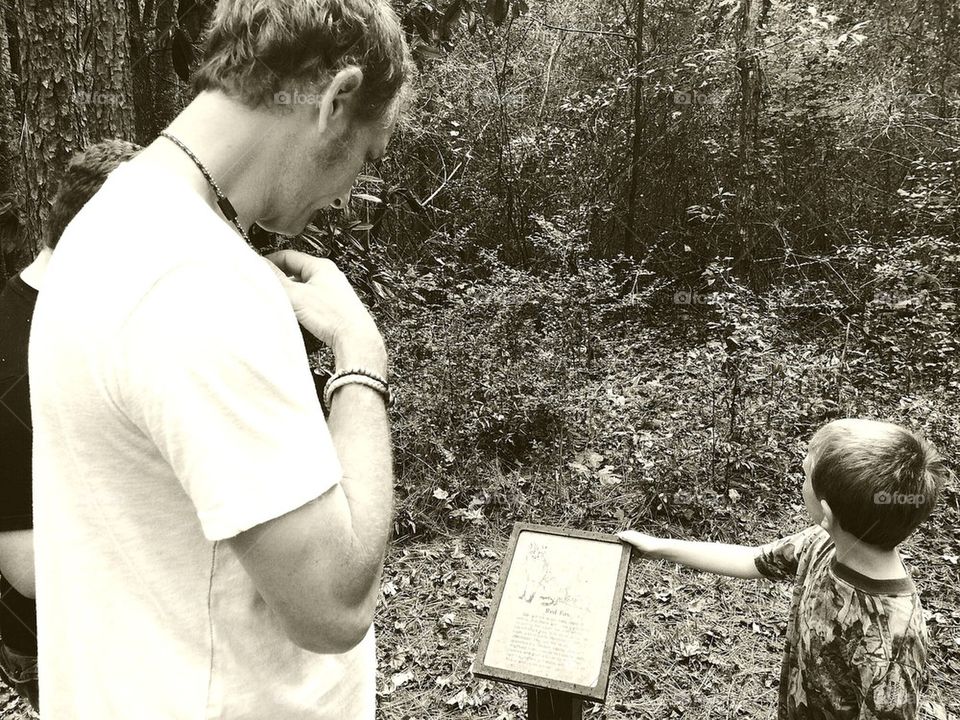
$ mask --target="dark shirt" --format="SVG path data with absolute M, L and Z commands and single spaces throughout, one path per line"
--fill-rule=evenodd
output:
M 0 471 L 2 475 L 0 482 L 0 531 L 32 529 L 32 483 L 31 467 L 32 436 L 27 366 L 27 349 L 31 320 L 38 292 L 28 285 L 17 275 L 9 279 L 0 296 Z
M 8 280 L 0 296 L 0 532 L 32 529 L 32 436 L 27 365 L 27 350 L 31 321 L 38 292 L 16 275 Z M 0 577 L 0 638 L 10 648 L 24 655 L 36 655 L 36 607 L 34 601 L 21 595 Z

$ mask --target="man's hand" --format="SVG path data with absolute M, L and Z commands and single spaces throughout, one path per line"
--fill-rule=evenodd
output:
M 268 256 L 290 299 L 298 321 L 305 329 L 333 349 L 339 368 L 362 367 L 379 374 L 386 374 L 386 354 L 382 338 L 373 319 L 345 276 L 331 260 L 313 257 L 301 252 L 286 250 Z
M 662 546 L 662 539 L 635 531 L 622 531 L 617 534 L 621 541 L 631 545 L 644 555 L 654 555 L 659 551 Z

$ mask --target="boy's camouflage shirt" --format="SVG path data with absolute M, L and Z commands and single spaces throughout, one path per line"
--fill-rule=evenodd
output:
M 780 681 L 779 720 L 900 720 L 916 718 L 921 693 L 927 685 L 927 632 L 918 595 L 911 579 L 873 580 L 838 562 L 832 540 L 822 528 L 815 526 L 764 546 L 756 560 L 757 569 L 769 579 L 795 580 Z

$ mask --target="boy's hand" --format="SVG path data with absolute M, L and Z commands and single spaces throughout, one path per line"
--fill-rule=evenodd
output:
M 641 554 L 648 555 L 656 554 L 661 549 L 662 545 L 661 539 L 656 537 L 635 531 L 622 531 L 617 534 L 620 540 L 631 545 L 638 550 Z

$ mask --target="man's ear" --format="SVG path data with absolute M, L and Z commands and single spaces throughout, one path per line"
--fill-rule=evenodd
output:
M 829 532 L 835 527 L 835 518 L 832 509 L 829 504 L 825 499 L 819 499 L 820 505 L 823 516 L 820 522 L 821 527 L 822 527 Z
M 332 125 L 342 121 L 348 114 L 348 109 L 355 98 L 363 80 L 363 72 L 359 67 L 351 65 L 338 71 L 325 88 L 318 99 L 317 108 L 317 131 L 323 133 Z

